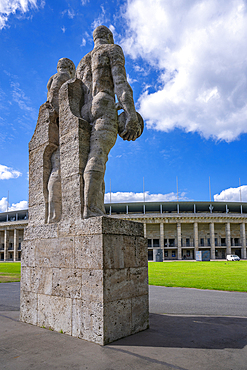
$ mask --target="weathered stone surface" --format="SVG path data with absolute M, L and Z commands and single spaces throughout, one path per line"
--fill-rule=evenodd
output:
M 25 241 L 30 240 L 41 239 L 41 238 L 45 239 L 56 238 L 58 237 L 58 225 L 56 224 L 33 226 L 28 224 L 28 227 L 26 227 L 24 236 L 25 240 Z
M 74 299 L 72 306 L 72 336 L 73 336 L 102 345 L 106 344 L 104 343 L 104 310 L 102 301 L 97 302 L 93 301 L 88 301 Z
M 22 265 L 21 270 L 21 284 L 22 290 L 26 292 L 30 292 L 31 290 L 31 267 L 26 266 Z
M 103 226 L 103 233 L 106 234 L 115 234 L 115 230 L 117 229 L 118 230 L 118 234 L 122 235 L 135 236 L 144 236 L 143 225 L 144 224 L 136 222 L 130 221 L 126 222 L 126 220 L 117 219 L 109 217 L 104 217 L 102 218 Z
M 104 276 L 103 269 L 82 269 L 82 277 L 81 292 L 81 296 L 83 300 L 88 301 L 103 302 L 103 298 L 104 298 L 103 292 Z
M 49 103 L 45 103 L 40 107 L 39 114 L 37 123 L 34 134 L 29 144 L 29 151 L 31 152 L 35 150 L 48 143 L 48 142 L 53 144 L 57 146 L 59 138 L 58 133 L 57 114 Z
M 34 267 L 36 262 L 35 257 L 35 244 L 33 241 L 25 240 L 22 243 L 22 249 L 21 262 L 21 266 L 24 267 Z
M 149 327 L 149 303 L 148 294 L 141 296 L 132 298 L 131 303 L 131 334 L 136 333 L 145 330 Z
M 103 240 L 102 235 L 91 235 L 87 236 L 85 235 L 76 237 L 75 238 L 75 267 L 78 268 L 89 268 L 87 269 L 93 268 L 98 270 L 103 268 Z
M 106 303 L 104 307 L 105 311 L 104 319 L 105 333 L 105 339 L 104 344 L 110 343 L 118 338 L 122 338 L 131 334 L 132 334 L 131 327 L 132 327 L 131 318 L 131 299 L 124 299 L 120 300 L 113 301 Z
M 34 267 L 36 268 L 31 268 L 30 275 L 31 291 L 42 294 L 51 295 L 52 293 L 52 271 L 50 268 L 42 267 Z
M 56 331 L 71 335 L 71 320 L 72 300 L 67 298 L 47 295 L 39 294 L 38 297 L 38 325 L 42 327 L 49 328 Z
M 81 269 L 61 268 L 53 268 L 52 271 L 52 295 L 57 296 L 68 298 L 81 298 L 82 275 L 82 273 Z
M 25 291 L 22 287 L 20 295 L 20 319 L 21 321 L 35 325 L 37 325 L 38 315 L 38 297 L 37 293 L 29 292 L 31 291 Z
M 57 73 L 48 80 L 47 102 L 40 107 L 37 125 L 29 146 L 29 220 L 22 246 L 22 265 L 20 319 L 25 322 L 59 331 L 103 345 L 119 338 L 147 328 L 148 324 L 147 249 L 142 224 L 106 217 L 104 206 L 104 195 L 105 191 L 104 176 L 108 155 L 116 140 L 118 132 L 124 140 L 134 140 L 139 137 L 143 129 L 143 121 L 135 110 L 132 91 L 127 81 L 122 49 L 114 43 L 111 31 L 103 26 L 99 26 L 94 32 L 94 49 L 80 61 L 76 75 L 73 62 L 66 58 L 60 59 L 57 66 Z M 121 108 L 124 112 L 119 120 L 117 112 Z M 115 93 L 119 101 L 115 104 Z
M 69 59 L 67 58 L 62 58 L 58 61 L 57 66 L 57 72 L 55 75 L 51 76 L 48 82 L 47 87 L 48 92 L 47 95 L 47 100 L 51 105 L 57 114 L 59 113 L 59 92 L 62 85 L 68 80 L 74 77 L 75 75 L 75 66 L 73 62 Z
M 52 268 L 56 267 L 61 268 L 74 268 L 74 242 L 73 238 L 69 237 L 67 238 L 45 239 L 37 240 L 35 244 L 36 244 L 36 265 L 42 267 L 47 267 Z
M 74 224 L 67 237 L 61 235 L 55 224 L 28 227 L 26 231 L 26 240 L 23 246 L 27 246 L 31 252 L 28 256 L 23 252 L 22 277 L 21 320 L 30 323 L 66 333 L 103 345 L 112 341 L 148 327 L 148 296 L 147 273 L 147 246 L 145 240 L 142 236 L 137 236 L 133 229 L 137 227 L 141 235 L 139 224 L 127 222 L 126 227 L 117 223 L 111 218 L 104 224 L 105 215 L 91 219 L 86 219 Z M 130 230 L 130 236 L 125 235 L 126 230 Z M 46 238 L 42 238 L 42 235 L 50 235 Z M 107 233 L 114 230 L 114 235 Z M 83 236 L 78 234 L 83 230 Z M 30 308 L 25 307 L 30 304 Z

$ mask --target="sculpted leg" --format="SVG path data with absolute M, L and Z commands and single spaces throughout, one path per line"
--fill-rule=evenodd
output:
M 91 171 L 84 173 L 84 212 L 83 217 L 86 218 L 91 217 L 97 215 L 101 215 L 105 214 L 104 203 L 104 194 L 102 190 L 102 184 L 104 181 L 104 173 L 97 171 Z
M 61 187 L 60 170 L 60 166 L 59 149 L 58 149 L 52 154 L 51 159 L 52 166 L 51 173 L 49 179 L 47 189 L 48 187 L 48 217 L 47 222 L 50 223 L 59 221 L 61 214 Z
M 93 130 L 91 135 L 90 146 L 90 151 L 87 164 L 84 173 L 84 210 L 83 217 L 85 218 L 93 216 L 105 214 L 104 203 L 104 197 L 105 189 L 104 178 L 106 163 L 108 159 L 108 155 L 111 149 L 114 145 L 116 141 L 117 135 L 117 130 L 114 131 L 110 130 L 104 130 Z M 100 123 L 102 124 L 102 119 L 100 119 Z M 109 126 L 109 119 L 108 124 Z

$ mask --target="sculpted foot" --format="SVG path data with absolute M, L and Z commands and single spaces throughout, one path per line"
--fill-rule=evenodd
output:
M 83 216 L 84 220 L 86 218 L 92 217 L 105 215 L 105 213 L 103 211 L 96 207 L 92 209 L 91 209 L 87 207 L 85 207 L 84 210 Z

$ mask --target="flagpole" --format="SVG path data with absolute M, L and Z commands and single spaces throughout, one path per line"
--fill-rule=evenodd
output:
M 210 201 L 211 203 L 211 189 L 210 176 L 209 177 L 209 189 Z
M 145 204 L 145 189 L 144 176 L 143 178 L 143 200 Z
M 241 182 L 239 177 L 239 183 L 240 197 L 240 202 L 242 202 L 241 191 Z

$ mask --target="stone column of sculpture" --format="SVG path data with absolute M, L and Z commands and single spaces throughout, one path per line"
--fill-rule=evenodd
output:
M 60 166 L 60 158 L 59 147 L 54 149 L 55 150 L 49 158 L 47 158 L 51 165 L 50 167 L 51 169 L 47 185 L 48 196 L 47 213 L 47 222 L 49 223 L 58 221 L 60 219 L 62 206 L 61 203 L 61 189 Z M 66 58 L 61 58 L 57 64 L 57 73 L 49 78 L 47 86 L 48 91 L 47 96 L 47 100 L 56 113 L 58 117 L 58 123 L 59 121 L 59 92 L 62 85 L 67 81 L 74 77 L 75 73 L 75 68 L 74 64 L 70 59 Z M 58 126 L 57 129 L 58 132 Z
M 99 26 L 94 31 L 93 36 L 95 45 L 93 50 L 82 59 L 77 68 L 77 78 L 81 79 L 85 87 L 84 100 L 84 104 L 81 111 L 82 118 L 89 122 L 92 127 L 90 139 L 90 149 L 86 166 L 84 172 L 84 209 L 83 218 L 105 214 L 104 205 L 104 174 L 109 152 L 116 142 L 118 131 L 124 140 L 134 140 L 142 134 L 143 126 L 143 121 L 140 115 L 136 112 L 133 99 L 133 93 L 131 88 L 127 81 L 124 56 L 121 47 L 114 44 L 112 32 L 106 26 Z M 122 108 L 125 114 L 121 116 L 120 122 L 121 129 L 119 129 L 117 110 Z M 118 104 L 115 103 L 115 93 L 118 99 Z

